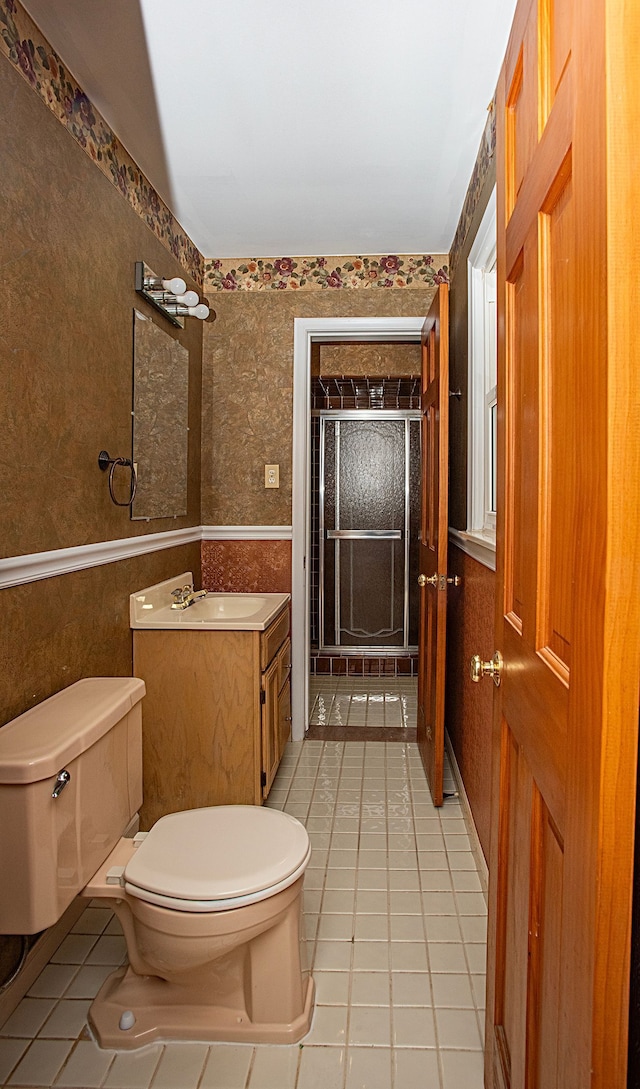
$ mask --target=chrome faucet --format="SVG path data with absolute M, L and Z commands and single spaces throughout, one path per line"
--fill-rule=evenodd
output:
M 171 595 L 175 600 L 171 603 L 171 608 L 183 610 L 187 608 L 196 601 L 202 599 L 206 594 L 207 590 L 194 591 L 193 584 L 187 584 L 183 587 L 179 587 L 171 591 Z

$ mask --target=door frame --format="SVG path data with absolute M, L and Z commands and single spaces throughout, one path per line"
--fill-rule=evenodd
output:
M 294 318 L 293 410 L 292 487 L 292 556 L 291 579 L 292 615 L 292 740 L 299 741 L 304 738 L 308 723 L 309 658 L 310 650 L 309 623 L 309 567 L 306 562 L 310 546 L 310 510 L 309 497 L 311 460 L 310 437 L 310 407 L 311 347 L 314 342 L 331 341 L 392 341 L 419 342 L 424 319 L 424 315 L 413 317 Z

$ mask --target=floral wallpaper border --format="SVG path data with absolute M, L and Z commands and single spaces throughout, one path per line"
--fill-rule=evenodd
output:
M 17 0 L 0 0 L 0 52 L 4 54 L 103 173 L 120 192 L 158 238 L 198 283 L 202 283 L 203 257 L 121 143 L 27 13 Z
M 255 258 L 247 259 L 206 259 L 204 269 L 204 290 L 216 291 L 377 289 L 422 288 L 449 282 L 448 254 L 434 255 L 399 255 Z
M 485 182 L 494 158 L 496 143 L 496 115 L 494 98 L 488 107 L 488 115 L 476 160 L 452 244 L 449 258 L 450 278 L 454 276 L 458 258 L 464 244 Z

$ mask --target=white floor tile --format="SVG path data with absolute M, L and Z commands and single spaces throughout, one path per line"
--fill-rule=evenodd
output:
M 412 1089 L 417 1086 L 421 1089 L 440 1089 L 441 1084 L 440 1079 L 438 1057 L 434 1051 L 421 1049 L 405 1048 L 396 1048 L 393 1055 L 395 1084 L 399 1089 Z M 463 1082 L 456 1089 L 463 1089 Z
M 351 1004 L 366 1006 L 389 1006 L 391 1001 L 390 994 L 390 978 L 389 973 L 384 971 L 377 972 L 355 971 L 351 983 Z
M 70 1041 L 35 1040 L 31 1045 L 7 1082 L 9 1086 L 49 1087 L 54 1084 L 54 1080 L 73 1046 Z
M 5 1036 L 11 1036 L 29 1038 L 34 1038 L 56 1005 L 53 999 L 27 998 L 23 999 L 2 1027 L 1 1034 Z
M 256 1049 L 247 1089 L 294 1089 L 297 1073 L 298 1062 L 300 1051 L 298 1047 L 277 1048 L 261 1047 Z
M 104 1083 L 105 1089 L 148 1089 L 157 1066 L 163 1050 L 161 1045 L 153 1045 L 133 1052 L 120 1052 L 115 1058 Z
M 393 971 L 391 975 L 392 1001 L 394 1009 L 401 1006 L 431 1006 L 431 989 L 429 972 L 397 972 Z
M 75 1040 L 80 1034 L 87 1023 L 87 1016 L 90 1004 L 90 1000 L 61 1000 L 57 1005 L 39 1032 L 40 1038 L 65 1039 Z
M 439 943 L 429 942 L 428 952 L 431 971 L 435 973 L 442 972 L 464 973 L 467 969 L 467 964 L 462 943 L 446 942 Z
M 196 1089 L 208 1055 L 208 1046 L 200 1043 L 168 1043 L 165 1047 L 153 1080 L 154 1089 Z
M 436 1046 L 433 1009 L 425 1007 L 408 1007 L 393 1008 L 393 1038 L 394 1046 L 401 1047 L 432 1048 Z
M 113 916 L 112 911 L 108 908 L 101 908 L 87 907 L 83 913 L 72 928 L 71 933 L 86 934 L 93 934 L 98 935 L 102 933 L 110 922 Z
M 310 1033 L 305 1037 L 305 1044 L 324 1045 L 344 1045 L 346 1041 L 347 1019 L 347 1008 L 342 1006 L 316 1006 L 314 1014 Z
M 349 1045 L 361 1046 L 389 1047 L 391 1042 L 390 1008 L 385 1006 L 353 1006 L 350 1012 L 348 1037 Z
M 349 1047 L 347 1061 L 346 1089 L 388 1089 L 391 1084 L 391 1048 Z
M 431 977 L 434 1006 L 438 1008 L 448 1007 L 465 1008 L 475 1008 L 475 1002 L 471 984 L 471 979 L 469 975 L 461 973 L 432 973 Z
M 315 970 L 313 974 L 316 990 L 315 999 L 316 1005 L 347 1005 L 349 998 L 350 975 L 349 971 L 331 971 Z
M 106 966 L 84 966 L 80 967 L 65 993 L 65 998 L 94 998 L 107 977 L 112 974 L 115 969 L 111 964 Z
M 75 1046 L 57 1079 L 54 1085 L 72 1089 L 95 1089 L 102 1085 L 108 1070 L 115 1056 L 115 1052 L 100 1049 L 93 1040 L 79 1040 Z
M 475 1011 L 458 1009 L 436 1008 L 436 1021 L 440 1048 L 467 1049 L 481 1049 L 481 1043 Z
M 51 958 L 51 963 L 83 964 L 98 939 L 96 935 L 69 934 L 63 941 Z
M 56 998 L 62 996 L 78 972 L 77 965 L 48 964 L 43 970 L 32 985 L 28 993 L 29 997 L 47 997 Z
M 342 1089 L 344 1083 L 346 1056 L 345 1049 L 336 1047 L 306 1046 L 302 1049 L 297 1085 L 297 1089 Z
M 441 1050 L 440 1054 L 443 1076 L 442 1089 L 484 1089 L 484 1060 L 481 1052 Z
M 252 1059 L 254 1055 L 254 1048 L 249 1046 L 222 1044 L 214 1045 L 211 1048 L 200 1084 L 199 1089 L 244 1089 Z
M 30 1040 L 15 1038 L 0 1038 L 0 1083 L 4 1083 L 13 1069 L 18 1063 L 29 1045 Z

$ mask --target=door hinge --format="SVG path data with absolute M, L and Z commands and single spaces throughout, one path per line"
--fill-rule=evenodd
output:
M 264 689 L 261 689 L 260 696 L 260 703 L 265 705 L 266 701 L 266 693 Z
M 261 786 L 262 788 L 266 787 L 267 780 L 267 776 L 266 771 L 262 771 L 261 774 Z

